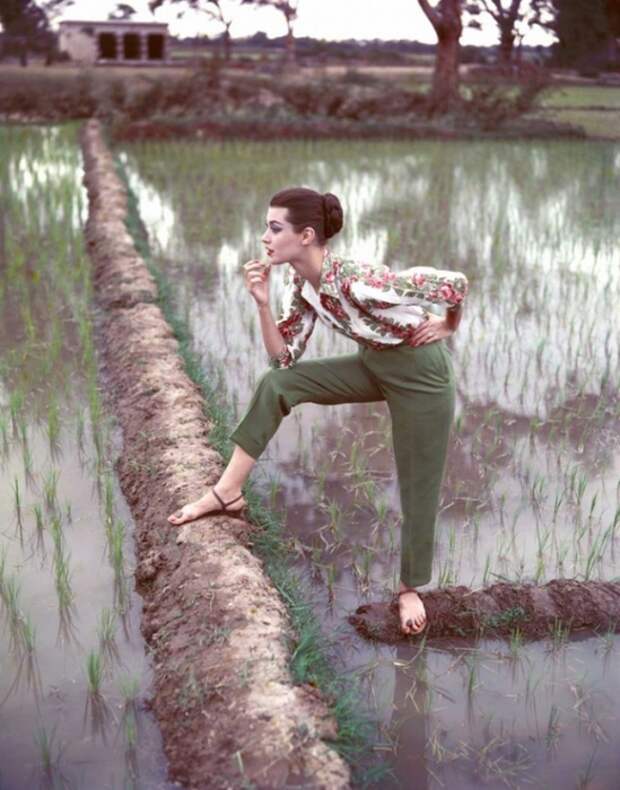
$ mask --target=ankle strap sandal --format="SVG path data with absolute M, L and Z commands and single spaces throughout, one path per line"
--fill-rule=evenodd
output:
M 221 506 L 221 512 L 227 514 L 231 514 L 233 513 L 237 515 L 245 510 L 246 510 L 245 506 L 241 508 L 236 508 L 232 510 L 229 510 L 229 506 L 243 497 L 243 494 L 241 494 L 235 498 L 227 502 L 224 501 L 217 492 L 213 486 L 211 490 L 216 499 L 217 499 Z M 211 511 L 208 515 L 213 515 L 216 511 Z

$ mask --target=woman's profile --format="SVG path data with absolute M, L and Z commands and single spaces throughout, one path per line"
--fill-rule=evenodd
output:
M 343 227 L 343 211 L 337 196 L 302 187 L 281 190 L 270 199 L 262 241 L 270 261 L 251 260 L 243 266 L 246 287 L 257 305 L 264 344 L 269 355 L 270 369 L 261 377 L 246 412 L 231 435 L 234 451 L 219 481 L 196 501 L 186 505 L 167 519 L 177 526 L 210 512 L 238 513 L 246 506 L 241 490 L 253 467 L 283 419 L 296 405 L 306 402 L 334 404 L 386 401 L 392 421 L 392 438 L 398 476 L 402 514 L 400 583 L 398 591 L 401 627 L 405 634 L 420 633 L 426 625 L 424 606 L 415 589 L 431 580 L 435 525 L 450 429 L 454 414 L 455 388 L 451 357 L 442 340 L 456 330 L 461 318 L 461 305 L 469 286 L 464 274 L 425 266 L 394 273 L 385 265 L 361 263 L 332 253 L 325 244 Z M 359 343 L 357 353 L 300 361 L 317 319 Z M 295 272 L 285 296 L 282 317 L 276 323 L 269 302 L 270 267 L 289 264 Z M 437 316 L 426 309 L 430 303 L 446 306 L 445 316 Z

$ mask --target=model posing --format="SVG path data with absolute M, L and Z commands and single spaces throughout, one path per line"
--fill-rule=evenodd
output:
M 391 415 L 393 444 L 399 483 L 402 514 L 400 586 L 398 591 L 401 627 L 405 634 L 420 633 L 426 625 L 426 612 L 415 589 L 431 580 L 435 523 L 454 408 L 455 390 L 452 360 L 442 340 L 456 330 L 461 318 L 461 304 L 469 286 L 463 273 L 420 266 L 394 273 L 386 266 L 361 263 L 330 253 L 325 242 L 341 229 L 344 217 L 337 196 L 300 187 L 282 190 L 272 197 L 267 213 L 265 233 L 262 238 L 270 263 L 253 260 L 244 265 L 245 284 L 256 304 L 271 369 L 262 376 L 246 412 L 232 434 L 234 452 L 218 483 L 199 498 L 169 517 L 169 522 L 177 526 L 212 512 L 238 513 L 245 505 L 241 490 L 250 472 L 282 420 L 294 406 L 304 402 L 332 404 L 386 401 Z M 299 362 L 317 318 L 358 343 L 357 353 Z M 276 323 L 269 304 L 270 267 L 289 263 L 295 272 L 285 297 L 282 318 Z M 443 318 L 425 310 L 429 302 L 447 307 Z

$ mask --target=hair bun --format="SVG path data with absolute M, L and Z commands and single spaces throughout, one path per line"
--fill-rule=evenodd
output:
M 323 195 L 323 209 L 324 215 L 325 237 L 328 239 L 340 231 L 343 225 L 343 210 L 340 202 L 337 196 L 328 192 Z

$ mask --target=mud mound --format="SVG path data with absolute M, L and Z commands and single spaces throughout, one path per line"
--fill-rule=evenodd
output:
M 472 591 L 463 585 L 419 593 L 427 613 L 428 625 L 424 632 L 427 637 L 453 637 L 508 636 L 518 629 L 523 638 L 536 639 L 579 630 L 602 631 L 620 631 L 620 584 L 613 582 L 581 582 L 571 579 L 557 579 L 542 586 L 499 583 L 478 591 Z M 402 634 L 399 627 L 398 598 L 394 597 L 389 603 L 380 602 L 361 605 L 348 619 L 361 635 L 371 640 L 394 643 L 411 638 Z
M 154 679 L 152 707 L 160 723 L 171 778 L 193 788 L 280 787 L 344 788 L 350 785 L 349 767 L 323 739 L 335 739 L 337 726 L 320 694 L 315 688 L 294 685 L 287 666 L 294 637 L 284 605 L 258 560 L 248 549 L 254 527 L 242 520 L 219 516 L 202 518 L 179 529 L 167 523 L 167 516 L 187 501 L 194 499 L 219 478 L 224 462 L 206 441 L 210 428 L 198 387 L 186 376 L 173 333 L 155 302 L 158 291 L 124 224 L 127 207 L 126 194 L 96 121 L 90 121 L 81 132 L 90 209 L 86 232 L 93 267 L 96 295 L 101 311 L 99 340 L 110 394 L 123 435 L 123 450 L 117 466 L 121 487 L 135 518 L 138 562 L 136 581 L 144 600 L 142 631 L 152 651 Z

